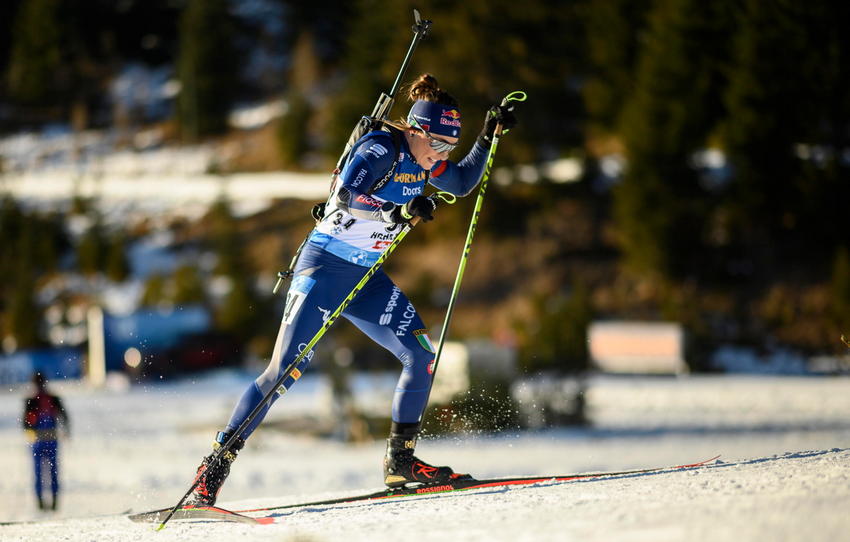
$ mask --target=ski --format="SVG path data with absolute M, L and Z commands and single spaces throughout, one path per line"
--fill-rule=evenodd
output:
M 440 494 L 488 488 L 494 488 L 514 486 L 524 486 L 545 483 L 555 484 L 589 479 L 646 474 L 650 473 L 702 467 L 719 458 L 718 456 L 695 463 L 671 466 L 621 471 L 561 475 L 484 479 L 477 479 L 469 477 L 458 478 L 449 482 L 433 484 L 408 486 L 391 489 L 386 489 L 367 494 L 279 506 L 241 510 L 236 511 L 242 514 L 283 510 L 319 506 L 329 506 L 339 504 L 384 500 L 396 498 Z
M 197 506 L 187 505 L 181 507 L 175 511 L 171 519 L 178 520 L 208 519 L 251 524 L 271 524 L 275 522 L 274 518 L 256 518 L 247 516 L 240 513 L 213 506 Z M 143 523 L 147 522 L 154 523 L 159 523 L 172 511 L 171 507 L 142 513 L 129 515 L 128 517 L 131 521 Z
M 528 486 L 536 484 L 556 484 L 591 479 L 637 475 L 702 467 L 719 458 L 720 455 L 696 463 L 631 470 L 576 474 L 483 479 L 460 477 L 445 483 L 411 485 L 399 488 L 385 489 L 370 493 L 352 496 L 277 506 L 232 511 L 214 506 L 210 507 L 183 506 L 177 509 L 171 519 L 179 520 L 208 519 L 254 524 L 273 524 L 276 516 L 254 517 L 244 514 L 272 512 L 282 510 L 372 501 L 383 501 L 396 498 L 439 495 L 457 492 L 491 488 L 505 488 L 513 486 Z M 172 511 L 171 507 L 127 516 L 134 522 L 160 522 Z

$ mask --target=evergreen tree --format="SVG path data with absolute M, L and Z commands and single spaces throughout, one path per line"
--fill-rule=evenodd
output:
M 806 6 L 805 13 L 795 18 L 794 23 L 805 36 L 796 39 L 805 42 L 805 46 L 789 44 L 798 52 L 786 55 L 794 65 L 787 69 L 799 71 L 793 83 L 805 87 L 795 92 L 800 98 L 793 111 L 779 114 L 790 115 L 789 122 L 797 125 L 794 134 L 794 158 L 800 159 L 800 174 L 793 177 L 792 196 L 784 200 L 785 208 L 781 216 L 783 236 L 791 239 L 796 245 L 805 247 L 805 253 L 823 261 L 832 256 L 835 246 L 846 243 L 846 232 L 850 230 L 850 216 L 839 202 L 850 201 L 850 164 L 842 150 L 850 147 L 850 42 L 845 30 L 850 24 L 850 4 L 833 0 L 821 0 Z M 797 260 L 801 252 L 785 255 Z
M 486 4 L 475 2 L 454 3 L 450 7 L 439 1 L 386 3 L 373 0 L 360 0 L 350 34 L 344 66 L 347 82 L 335 101 L 328 151 L 332 156 L 339 153 L 357 120 L 370 112 L 380 92 L 389 90 L 411 39 L 412 8 L 419 8 L 423 17 L 435 19 L 429 36 L 420 43 L 403 82 L 408 83 L 424 72 L 432 73 L 443 87 L 460 101 L 464 125 L 461 147 L 471 146 L 480 129 L 485 110 L 514 89 L 526 90 L 531 98 L 522 106 L 521 123 L 500 156 L 507 164 L 513 158 L 528 161 L 556 155 L 567 145 L 579 144 L 581 107 L 577 82 L 584 49 L 575 0 L 554 10 L 546 0 L 531 0 L 519 3 L 508 0 L 495 0 Z M 403 87 L 391 115 L 393 119 L 405 118 L 409 107 Z
M 66 71 L 63 66 L 63 26 L 60 15 L 60 0 L 30 0 L 22 3 L 18 10 L 13 29 L 11 57 L 9 63 L 8 79 L 10 95 L 16 102 L 27 105 L 49 105 L 56 97 L 61 87 L 62 75 Z
M 12 36 L 17 13 L 21 4 L 23 4 L 23 0 L 9 0 L 0 3 L 0 73 L 5 74 L 7 69 L 11 54 Z
M 17 259 L 17 250 L 24 219 L 23 213 L 15 200 L 7 196 L 0 202 L 0 276 L 9 278 L 3 281 L 4 286 L 0 291 L 5 292 L 7 287 L 11 286 L 10 280 L 15 276 Z
M 39 329 L 42 311 L 36 300 L 36 292 L 32 269 L 25 262 L 19 271 L 16 284 L 10 300 L 7 314 L 4 320 L 6 328 L 5 334 L 14 337 L 16 346 L 19 349 L 36 347 L 40 344 Z
M 181 88 L 178 100 L 178 118 L 183 136 L 190 140 L 196 140 L 203 136 L 224 132 L 227 127 L 227 118 L 238 84 L 238 66 L 233 49 L 234 25 L 226 0 L 189 0 L 180 20 L 180 49 L 177 67 Z
M 284 165 L 290 168 L 300 169 L 304 155 L 309 149 L 308 126 L 312 113 L 310 105 L 303 95 L 295 89 L 288 93 L 287 99 L 288 109 L 286 115 L 279 121 L 277 139 Z
M 812 51 L 811 44 L 821 30 L 812 24 L 813 7 L 788 0 L 773 2 L 746 0 L 738 15 L 738 30 L 733 42 L 733 53 L 729 71 L 729 84 L 723 99 L 728 113 L 723 125 L 722 135 L 725 148 L 735 173 L 734 182 L 725 205 L 732 219 L 732 234 L 749 253 L 766 265 L 774 259 L 771 253 L 779 236 L 796 222 L 794 207 L 802 198 L 795 184 L 800 172 L 800 163 L 795 154 L 795 144 L 808 139 L 819 116 L 816 111 L 823 105 L 815 102 L 813 90 L 814 73 L 824 51 Z
M 616 132 L 622 108 L 634 86 L 633 78 L 639 47 L 639 37 L 645 29 L 647 13 L 651 5 L 650 0 L 613 0 L 604 2 L 589 2 L 583 6 L 582 11 L 588 50 L 588 76 L 582 92 L 591 127 L 598 128 L 605 132 Z
M 218 275 L 239 276 L 244 272 L 245 263 L 243 252 L 243 247 L 238 230 L 238 223 L 232 214 L 229 202 L 224 199 L 219 199 L 212 207 L 209 213 L 211 232 L 211 242 L 218 258 L 218 262 L 215 271 Z
M 362 116 L 370 113 L 380 92 L 389 90 L 401 60 L 400 51 L 404 49 L 403 42 L 410 39 L 410 35 L 402 30 L 409 27 L 410 14 L 403 2 L 382 2 L 378 0 L 359 0 L 356 5 L 356 14 L 346 47 L 344 66 L 347 78 L 344 89 L 340 91 L 332 106 L 334 112 L 328 130 L 327 152 L 335 160 L 343 149 L 351 131 Z M 393 109 L 396 116 L 401 109 Z
M 691 154 L 704 144 L 718 114 L 718 98 L 721 81 L 719 67 L 725 52 L 719 45 L 726 28 L 721 24 L 725 12 L 715 4 L 689 0 L 661 0 L 654 5 L 638 62 L 634 92 L 624 109 L 621 121 L 621 134 L 626 148 L 628 167 L 624 179 L 615 192 L 615 214 L 621 247 L 631 268 L 645 275 L 659 277 L 670 277 L 687 270 L 688 259 L 699 247 L 704 212 L 695 173 L 689 164 Z
M 112 235 L 108 243 L 108 247 L 105 262 L 105 269 L 107 277 L 111 280 L 117 282 L 122 282 L 129 276 L 131 269 L 126 254 L 126 236 L 120 231 Z
M 850 332 L 850 256 L 846 247 L 842 245 L 836 252 L 832 269 L 829 291 L 830 307 L 829 305 L 830 317 L 837 328 L 846 333 Z
M 154 307 L 164 302 L 168 301 L 167 286 L 167 282 L 165 278 L 162 274 L 156 273 L 148 277 L 146 281 L 140 302 L 141 306 L 148 307 Z
M 196 266 L 187 264 L 181 266 L 176 269 L 173 277 L 174 283 L 174 305 L 203 304 L 206 302 L 206 297 L 203 280 Z
M 3 279 L 0 289 L 0 321 L 5 332 L 15 337 L 20 346 L 32 346 L 38 342 L 40 311 L 35 299 L 37 282 L 43 273 L 56 270 L 59 252 L 65 245 L 65 239 L 60 226 L 53 217 L 42 217 L 37 212 L 28 213 L 21 210 L 12 198 L 4 198 L 0 204 L 0 275 Z
M 588 288 L 580 281 L 575 281 L 569 296 L 536 295 L 533 301 L 533 315 L 530 322 L 525 322 L 518 326 L 521 343 L 519 356 L 521 364 L 526 371 L 553 370 L 565 373 L 577 373 L 587 369 L 589 361 L 587 347 L 587 328 L 592 318 L 592 311 Z
M 97 219 L 89 228 L 79 241 L 76 251 L 78 267 L 81 272 L 88 275 L 92 275 L 100 271 L 104 271 L 107 254 L 107 244 L 102 226 Z
M 247 342 L 257 331 L 258 317 L 262 314 L 259 297 L 253 291 L 247 279 L 243 277 L 230 277 L 232 287 L 217 310 L 215 317 L 217 328 Z

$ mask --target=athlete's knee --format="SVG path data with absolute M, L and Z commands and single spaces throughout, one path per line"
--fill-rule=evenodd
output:
M 406 371 L 410 373 L 410 378 L 420 384 L 425 383 L 429 383 L 432 377 L 433 371 L 434 354 L 429 352 L 422 351 L 411 354 L 411 363 L 406 367 Z

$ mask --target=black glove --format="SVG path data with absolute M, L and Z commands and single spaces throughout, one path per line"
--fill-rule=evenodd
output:
M 399 205 L 391 202 L 385 202 L 381 210 L 383 216 L 388 222 L 399 223 L 409 222 L 415 217 L 419 217 L 422 221 L 427 222 L 433 219 L 433 213 L 436 208 L 437 201 L 429 197 L 418 195 L 403 205 Z
M 515 126 L 518 122 L 513 112 L 514 108 L 514 104 L 508 101 L 508 105 L 494 105 L 488 111 L 485 117 L 484 126 L 476 141 L 485 148 L 489 148 L 492 142 L 492 138 L 497 124 L 501 123 L 503 128 L 502 132 L 505 133 Z

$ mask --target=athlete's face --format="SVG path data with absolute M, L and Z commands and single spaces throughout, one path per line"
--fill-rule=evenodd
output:
M 446 143 L 450 145 L 456 145 L 459 138 L 453 137 L 429 134 L 421 130 L 413 129 L 406 132 L 408 144 L 413 155 L 417 163 L 425 169 L 432 169 L 437 162 L 448 159 L 450 150 L 439 151 L 433 147 L 436 146 L 441 147 L 440 143 Z

